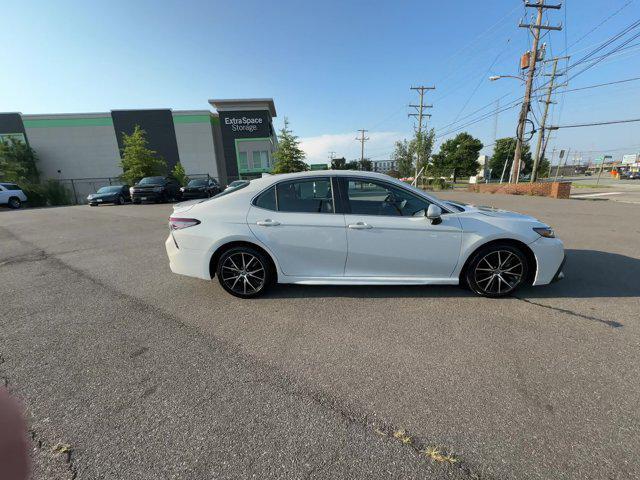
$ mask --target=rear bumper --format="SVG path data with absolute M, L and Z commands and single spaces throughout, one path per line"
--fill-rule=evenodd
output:
M 206 258 L 206 253 L 198 250 L 191 250 L 183 248 L 179 248 L 171 232 L 165 242 L 165 246 L 169 261 L 170 268 L 173 273 L 198 278 L 209 280 L 211 279 L 208 262 Z

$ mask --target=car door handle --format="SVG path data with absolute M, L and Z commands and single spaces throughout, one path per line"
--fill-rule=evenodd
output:
M 358 223 L 348 225 L 348 228 L 353 229 L 369 229 L 373 228 L 372 226 L 364 222 L 356 222 Z
M 268 219 L 261 221 L 256 221 L 257 225 L 262 226 L 276 226 L 280 225 L 280 222 L 274 220 Z

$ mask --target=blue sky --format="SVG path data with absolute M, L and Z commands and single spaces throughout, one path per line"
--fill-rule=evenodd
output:
M 373 1 L 152 1 L 54 1 L 4 1 L 2 11 L 3 26 L 0 30 L 0 111 L 31 113 L 86 112 L 126 108 L 206 109 L 211 98 L 274 97 L 278 111 L 277 128 L 286 115 L 312 162 L 326 160 L 330 149 L 349 158 L 358 157 L 357 128 L 370 130 L 365 154 L 375 159 L 388 158 L 396 139 L 410 136 L 413 128 L 406 105 L 418 99 L 408 88 L 416 84 L 435 85 L 437 89 L 426 96 L 434 106 L 429 124 L 441 135 L 465 125 L 461 119 L 502 96 L 501 105 L 509 105 L 523 90 L 518 80 L 488 81 L 490 74 L 518 74 L 517 61 L 529 43 L 528 33 L 516 26 L 525 13 L 521 0 L 387 2 Z M 629 0 L 568 0 L 560 11 L 549 11 L 550 24 L 565 23 L 565 30 L 546 35 L 547 55 L 562 53 L 567 45 L 574 61 L 640 17 L 640 0 L 633 2 L 585 37 L 581 38 Z M 566 124 L 640 117 L 640 81 L 565 94 L 563 104 L 555 107 L 552 123 Z M 640 150 L 640 123 L 559 131 L 549 145 L 584 153 L 585 160 L 607 150 L 615 156 Z M 640 39 L 621 52 L 571 80 L 571 88 L 640 76 Z M 494 142 L 494 115 L 465 129 L 488 145 Z M 517 107 L 499 114 L 497 137 L 514 135 Z M 469 121 L 496 108 L 492 105 L 470 117 Z M 534 114 L 541 116 L 536 104 Z

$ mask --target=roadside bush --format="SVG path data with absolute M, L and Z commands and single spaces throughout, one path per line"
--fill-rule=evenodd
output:
M 69 205 L 73 203 L 72 194 L 68 189 L 55 180 L 48 180 L 47 182 L 39 184 L 24 184 L 20 185 L 28 199 L 27 204 L 32 207 L 53 206 Z
M 431 178 L 427 180 L 426 185 L 427 189 L 434 190 L 444 190 L 450 188 L 450 186 L 444 178 Z

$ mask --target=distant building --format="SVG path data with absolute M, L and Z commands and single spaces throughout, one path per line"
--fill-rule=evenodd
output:
M 478 171 L 477 176 L 483 178 L 483 179 L 488 178 L 490 171 L 489 167 L 490 157 L 486 155 L 479 155 L 477 162 L 479 163 L 479 167 Z
M 390 171 L 397 171 L 397 161 L 393 160 L 371 160 L 372 167 L 372 171 L 386 174 Z
M 273 100 L 269 98 L 250 99 L 216 99 L 208 101 L 217 111 L 207 109 L 183 111 L 166 108 L 146 110 L 113 110 L 109 112 L 91 113 L 25 115 L 18 113 L 0 113 L 0 142 L 12 138 L 27 142 L 39 156 L 38 168 L 43 179 L 90 179 L 118 177 L 122 172 L 120 165 L 120 153 L 123 147 L 123 134 L 130 134 L 138 124 L 145 131 L 149 147 L 156 151 L 167 163 L 170 171 L 179 161 L 188 175 L 207 174 L 225 183 L 241 178 L 254 178 L 272 170 L 274 152 L 277 146 L 277 138 L 272 125 L 276 112 Z

